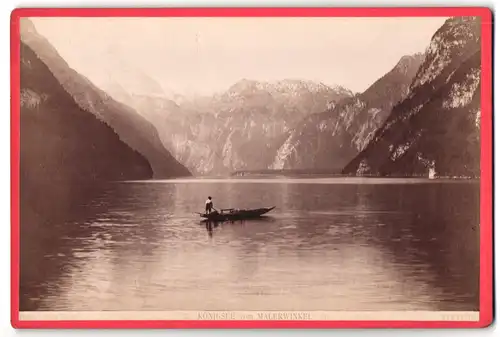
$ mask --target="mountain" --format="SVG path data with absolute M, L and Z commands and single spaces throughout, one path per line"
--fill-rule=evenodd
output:
M 291 79 L 273 82 L 265 82 L 242 79 L 223 92 L 209 97 L 196 97 L 175 102 L 167 98 L 129 93 L 127 98 L 120 90 L 114 90 L 111 95 L 120 95 L 122 100 L 133 107 L 157 127 L 164 145 L 177 159 L 192 171 L 201 174 L 226 174 L 235 170 L 262 169 L 269 166 L 279 145 L 283 140 L 283 134 L 294 127 L 310 114 L 322 111 L 344 99 L 353 96 L 352 92 L 339 86 L 330 87 L 320 83 Z
M 108 79 L 108 81 L 99 86 L 108 93 L 108 86 L 118 85 L 126 89 L 127 92 L 131 92 L 138 94 L 145 95 L 145 94 L 157 97 L 162 97 L 166 95 L 161 85 L 155 80 L 137 68 L 124 61 L 118 51 L 111 49 L 108 50 L 113 61 L 114 66 L 107 69 L 105 74 Z
M 42 36 L 38 34 L 30 19 L 22 18 L 21 23 L 21 40 L 33 50 L 37 55 L 48 67 L 50 71 L 81 108 L 92 113 L 112 127 L 124 142 L 147 158 L 153 170 L 155 178 L 164 178 L 190 175 L 189 171 L 174 158 L 164 147 L 154 126 L 130 107 L 113 99 L 83 76 L 71 68 L 61 57 L 53 46 Z
M 21 95 L 20 128 L 21 132 L 20 145 L 20 169 L 21 225 L 38 225 L 45 221 L 52 220 L 61 213 L 77 204 L 91 189 L 107 181 L 152 178 L 153 172 L 147 160 L 140 154 L 121 141 L 113 129 L 79 106 L 60 84 L 47 67 L 27 45 L 21 42 L 21 62 L 20 75 Z
M 375 82 L 364 92 L 353 96 L 321 112 L 310 114 L 295 128 L 288 131 L 284 140 L 277 151 L 270 168 L 275 169 L 324 169 L 339 170 L 360 152 L 370 140 L 376 130 L 383 122 L 390 112 L 391 108 L 405 97 L 412 80 L 423 60 L 423 55 L 404 56 L 392 70 Z
M 481 61 L 480 38 L 481 18 L 471 17 L 456 17 L 447 20 L 441 28 L 434 34 L 425 54 L 425 60 L 412 83 L 408 97 L 402 102 L 394 107 L 389 117 L 365 149 L 344 168 L 343 172 L 348 174 L 392 175 L 406 176 L 415 175 L 427 175 L 430 170 L 434 170 L 436 175 L 447 176 L 461 176 L 478 177 L 480 173 L 479 121 L 480 115 L 480 77 Z

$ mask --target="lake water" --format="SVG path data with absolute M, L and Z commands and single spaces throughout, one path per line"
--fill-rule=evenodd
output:
M 298 179 L 203 179 L 115 183 L 105 186 L 96 198 L 83 204 L 71 219 L 21 242 L 22 263 L 20 310 L 392 310 L 478 310 L 479 248 L 479 183 L 475 181 L 450 181 L 415 179 L 368 179 L 346 178 Z M 193 212 L 202 212 L 207 195 L 213 196 L 215 208 L 252 208 L 276 206 L 267 219 L 223 224 L 207 228 Z

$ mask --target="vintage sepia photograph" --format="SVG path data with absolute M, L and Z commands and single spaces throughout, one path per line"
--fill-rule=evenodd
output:
M 482 28 L 492 24 L 480 16 L 320 17 L 68 17 L 33 15 L 19 18 L 19 235 L 19 321 L 98 320 L 353 320 L 480 321 L 480 239 L 484 219 L 480 213 L 481 162 L 482 88 L 482 65 Z

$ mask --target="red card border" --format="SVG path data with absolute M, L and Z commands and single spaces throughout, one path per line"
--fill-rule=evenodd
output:
M 492 167 L 492 13 L 488 7 L 455 7 L 343 8 L 321 7 L 295 8 L 231 8 L 224 8 L 17 8 L 11 12 L 11 323 L 14 328 L 186 328 L 194 329 L 205 328 L 303 328 L 311 329 L 323 328 L 476 328 L 489 326 L 493 320 L 492 283 L 493 252 Z M 457 16 L 480 16 L 482 21 L 481 38 L 482 67 L 481 96 L 481 166 L 480 189 L 481 196 L 480 213 L 480 313 L 478 322 L 446 321 L 242 321 L 162 320 L 118 320 L 96 321 L 83 320 L 71 321 L 28 321 L 19 319 L 19 196 L 20 74 L 20 42 L 19 21 L 21 17 L 35 17 L 45 17 L 416 17 Z

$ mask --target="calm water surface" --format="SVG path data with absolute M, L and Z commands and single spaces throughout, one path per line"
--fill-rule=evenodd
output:
M 21 242 L 21 252 L 27 262 L 21 265 L 21 310 L 356 310 L 478 310 L 479 182 L 424 180 L 331 178 L 327 179 L 270 179 L 184 180 L 116 183 L 105 186 L 97 198 L 81 206 L 81 212 L 74 214 L 73 219 Z M 264 220 L 229 223 L 207 228 L 193 212 L 203 211 L 204 201 L 209 194 L 213 197 L 216 208 L 277 206 Z

